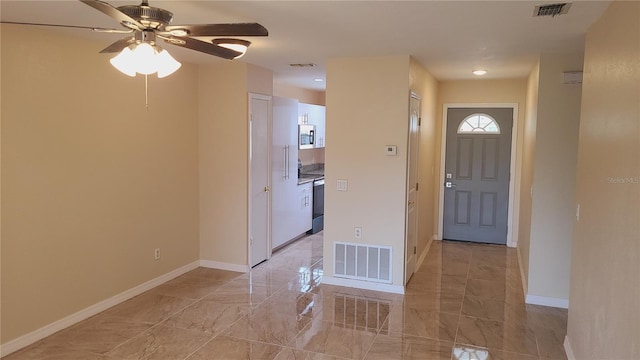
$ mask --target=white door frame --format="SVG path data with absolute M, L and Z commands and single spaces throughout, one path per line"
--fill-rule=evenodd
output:
M 416 157 L 417 155 L 416 167 L 417 179 L 419 183 L 420 153 L 421 127 L 422 107 L 422 98 L 416 93 L 411 90 L 409 98 L 410 102 L 409 103 L 408 119 L 409 127 L 407 135 L 407 173 L 406 190 L 407 190 L 405 202 L 406 207 L 405 214 L 405 240 L 404 244 L 405 248 L 404 255 L 404 262 L 405 262 L 403 270 L 404 274 L 404 281 L 405 286 L 408 281 L 407 266 L 408 260 L 407 255 L 406 257 L 409 238 L 409 208 L 408 204 L 409 198 L 409 191 L 410 182 L 409 175 L 411 163 L 412 162 L 410 149 L 411 143 L 411 100 L 415 99 L 419 101 L 419 112 L 417 143 Z M 416 243 L 415 245 L 417 249 L 418 235 L 418 231 L 419 227 L 418 223 L 419 215 L 419 200 L 420 196 L 417 190 L 414 209 L 416 220 Z M 419 255 L 416 253 L 414 256 L 414 266 L 413 273 L 415 273 Z
M 444 180 L 442 177 L 445 172 L 446 140 L 446 135 L 448 124 L 448 110 L 451 108 L 509 108 L 513 109 L 513 123 L 511 147 L 511 156 L 509 187 L 508 212 L 507 247 L 517 247 L 517 237 L 514 237 L 514 233 L 517 234 L 517 229 L 518 225 L 515 216 L 515 201 L 516 195 L 515 190 L 517 149 L 518 127 L 518 103 L 449 103 L 443 105 L 443 109 L 441 135 L 441 144 L 440 171 L 436 180 L 438 186 L 439 206 L 438 211 L 437 240 L 443 240 L 444 202 L 444 193 L 443 188 Z
M 251 193 L 252 185 L 252 159 L 251 155 L 252 145 L 252 118 L 251 99 L 257 99 L 272 102 L 272 96 L 253 93 L 248 93 L 247 113 L 248 135 L 248 166 L 247 211 L 247 237 L 246 241 L 247 249 L 247 265 L 250 271 L 251 269 L 252 256 L 251 249 L 252 227 L 252 198 Z M 269 260 L 272 254 L 271 223 L 271 209 L 272 195 L 270 190 L 268 193 L 267 228 L 267 260 Z M 272 185 L 271 174 L 270 170 L 272 161 L 271 146 L 267 146 L 268 167 L 267 186 L 271 189 Z M 268 127 L 268 143 L 272 143 L 272 114 L 271 109 L 269 109 L 267 129 Z

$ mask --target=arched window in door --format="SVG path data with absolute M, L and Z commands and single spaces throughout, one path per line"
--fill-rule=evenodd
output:
M 463 120 L 458 127 L 458 134 L 478 133 L 485 134 L 500 134 L 500 129 L 498 123 L 490 116 L 486 114 L 477 113 L 470 115 Z

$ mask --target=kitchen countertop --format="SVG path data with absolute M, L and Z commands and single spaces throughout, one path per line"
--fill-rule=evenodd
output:
M 314 174 L 308 173 L 304 173 L 306 174 L 301 174 L 298 178 L 298 185 L 301 185 L 307 183 L 312 182 L 319 179 L 323 179 L 324 178 L 324 174 L 320 174 L 318 173 Z
M 300 174 L 298 177 L 298 185 L 300 185 L 320 179 L 324 178 L 324 163 L 317 163 L 315 164 L 303 165 L 299 170 Z

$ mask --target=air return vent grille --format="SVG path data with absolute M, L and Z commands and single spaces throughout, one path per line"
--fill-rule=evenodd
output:
M 535 7 L 533 15 L 534 17 L 545 16 L 549 16 L 554 17 L 558 15 L 566 14 L 571 6 L 571 3 L 557 3 L 555 4 L 551 4 L 539 5 Z
M 392 247 L 372 245 L 334 242 L 334 276 L 336 277 L 363 280 L 384 283 L 392 283 Z
M 293 63 L 288 65 L 291 67 L 298 68 L 310 68 L 318 66 L 314 63 Z

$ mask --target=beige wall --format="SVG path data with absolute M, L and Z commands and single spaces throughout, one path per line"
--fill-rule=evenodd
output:
M 246 266 L 248 262 L 248 182 L 249 160 L 248 92 L 260 93 L 266 95 L 272 95 L 272 71 L 260 67 L 240 62 L 222 62 L 217 64 L 200 66 L 198 75 L 199 117 L 200 234 L 200 259 L 233 265 Z
M 244 64 L 247 68 L 247 76 L 246 80 L 247 84 L 247 91 L 253 93 L 265 95 L 273 95 L 273 73 L 271 70 L 258 66 L 251 64 Z
M 518 239 L 517 246 L 518 250 L 524 290 L 527 294 L 529 271 L 530 244 L 531 226 L 532 194 L 535 153 L 538 104 L 540 63 L 539 59 L 530 73 L 527 84 L 527 94 L 524 123 L 521 127 L 523 133 L 522 142 L 522 152 L 520 165 L 519 214 Z
M 299 102 L 318 105 L 325 105 L 325 92 L 301 88 L 277 82 L 274 82 L 273 87 L 273 92 L 274 96 L 277 96 L 291 98 L 299 100 Z
M 530 246 L 527 295 L 558 299 L 568 300 L 571 251 L 571 242 L 575 217 L 575 205 L 574 198 L 581 96 L 581 85 L 563 84 L 563 71 L 583 70 L 583 54 L 542 54 L 539 63 L 539 80 L 535 137 L 535 151 L 533 177 L 533 195 L 530 226 Z
M 108 57 L 97 53 L 103 44 L 62 37 L 46 30 L 12 25 L 2 25 L 2 244 L 2 344 L 198 259 L 198 173 L 197 72 L 195 67 L 184 65 L 176 74 L 164 79 L 149 76 L 149 108 L 145 110 L 144 77 L 130 78 L 118 72 L 109 64 Z M 153 261 L 154 248 L 161 248 L 161 260 Z
M 393 284 L 401 286 L 403 281 L 405 207 L 409 92 L 409 56 L 382 57 L 349 58 L 329 59 L 327 66 L 327 137 L 331 139 L 331 146 L 325 149 L 326 164 L 324 255 L 325 275 L 333 276 L 333 241 L 343 241 L 379 245 L 390 245 L 393 249 Z M 348 192 L 336 191 L 337 179 L 348 179 Z M 397 145 L 398 156 L 385 156 L 384 148 L 389 145 Z M 354 229 L 357 225 L 362 227 L 362 239 L 354 239 Z
M 525 108 L 527 85 L 527 79 L 489 80 L 477 80 L 467 80 L 445 81 L 440 82 L 438 88 L 436 139 L 435 184 L 435 194 L 440 197 L 444 176 L 440 174 L 441 158 L 443 111 L 444 104 L 461 103 L 467 104 L 476 103 L 513 103 L 518 104 L 518 122 L 516 152 L 516 170 L 511 172 L 515 174 L 514 217 L 513 234 L 517 234 L 518 205 L 520 190 L 520 166 L 522 157 L 523 131 Z M 435 214 L 436 226 L 441 226 L 443 220 L 438 218 L 438 210 Z
M 247 265 L 247 217 L 248 161 L 248 123 L 247 66 L 242 62 L 226 62 L 222 64 L 199 66 L 199 126 L 200 226 L 200 259 L 238 265 Z
M 2 171 L 1 160 L 0 162 L 0 324 L 2 323 L 2 308 L 1 304 L 2 294 L 2 278 L 1 276 L 2 262 L 2 205 L 1 207 L 2 201 Z M 2 159 L 2 119 L 1 110 L 0 111 L 0 159 Z M 2 71 L 0 70 L 0 110 L 2 107 Z M 0 325 L 0 343 L 0 347 L 2 347 L 2 326 Z M 2 48 L 0 45 L 0 68 L 1 70 L 2 58 Z M 4 28 L 0 25 L 0 40 L 2 36 L 2 29 Z
M 576 202 L 581 206 L 579 222 L 575 224 L 572 252 L 571 281 L 568 332 L 568 339 L 576 359 L 636 359 L 640 358 L 640 266 L 640 155 L 640 69 L 637 64 L 640 57 L 640 2 L 619 1 L 613 2 L 603 16 L 587 33 L 584 70 L 583 96 L 580 127 L 576 191 Z
M 436 79 L 423 67 L 411 58 L 409 74 L 410 89 L 421 98 L 421 119 L 419 153 L 419 189 L 418 212 L 418 232 L 417 253 L 420 257 L 428 248 L 436 231 L 434 222 L 436 207 L 438 200 L 434 192 L 435 177 L 436 137 L 437 112 L 436 107 L 438 84 Z

